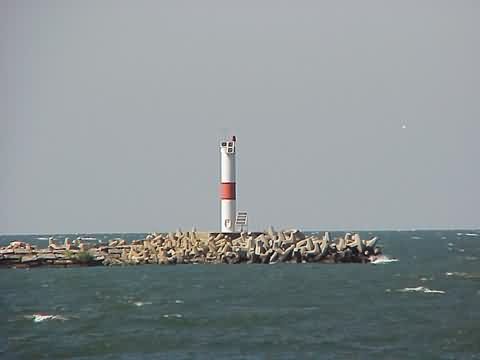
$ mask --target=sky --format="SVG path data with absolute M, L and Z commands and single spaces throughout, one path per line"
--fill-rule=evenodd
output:
M 249 211 L 249 230 L 260 230 L 271 224 L 278 228 L 323 229 L 387 229 L 480 228 L 480 1 L 430 1 L 422 0 L 228 1 L 0 0 L 0 233 L 141 232 L 186 229 L 218 230 L 219 226 L 219 140 L 228 135 L 237 135 L 237 209 Z

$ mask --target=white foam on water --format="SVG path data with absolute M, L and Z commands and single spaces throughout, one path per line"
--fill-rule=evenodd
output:
M 460 277 L 465 278 L 469 276 L 469 274 L 465 272 L 447 272 L 444 274 L 448 277 Z
M 371 264 L 376 264 L 374 265 L 381 264 L 386 264 L 394 262 L 398 262 L 399 260 L 395 258 L 391 258 L 387 256 L 383 256 L 383 255 L 375 258 L 371 262 Z
M 396 291 L 403 292 L 415 292 L 428 293 L 441 294 L 445 294 L 445 291 L 439 290 L 433 290 L 422 286 L 418 286 L 420 287 L 408 288 L 399 289 Z
M 465 235 L 465 236 L 476 237 L 480 236 L 479 234 L 475 233 L 468 233 L 466 234 Z
M 450 242 L 447 244 L 450 248 L 451 247 L 455 246 L 455 244 Z
M 25 316 L 25 318 L 29 319 L 33 319 L 33 321 L 37 323 L 49 320 L 58 320 L 65 321 L 69 319 L 65 317 L 60 315 L 40 314 L 36 313 L 38 314 L 34 314 Z
M 175 303 L 178 304 L 182 304 L 185 302 L 182 300 L 177 299 L 176 301 L 175 299 Z
M 416 236 L 412 236 L 411 239 L 418 240 L 422 239 L 422 237 Z
M 445 294 L 446 292 L 442 290 L 432 290 L 427 288 L 422 292 L 426 293 L 430 293 Z
M 145 305 L 151 305 L 152 303 L 153 302 L 148 302 L 136 301 L 138 302 L 134 302 L 133 304 L 138 307 L 141 307 Z
M 462 234 L 464 233 L 458 233 L 455 235 L 460 236 L 464 235 Z
M 163 317 L 166 318 L 183 318 L 183 315 L 178 313 L 173 313 L 175 314 L 164 314 Z

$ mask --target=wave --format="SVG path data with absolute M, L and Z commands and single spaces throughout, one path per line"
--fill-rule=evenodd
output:
M 419 286 L 420 287 L 409 288 L 405 288 L 397 290 L 399 292 L 417 292 L 428 293 L 441 294 L 445 294 L 445 291 L 441 290 L 433 290 L 425 287 Z
M 458 278 L 474 280 L 476 280 L 480 279 L 480 274 L 476 273 L 473 274 L 464 272 L 446 272 L 445 274 L 447 277 Z
M 183 318 L 183 315 L 178 313 L 173 313 L 175 314 L 164 314 L 163 317 L 166 318 Z
M 138 307 L 141 307 L 145 305 L 151 305 L 152 303 L 153 302 L 148 302 L 136 301 L 138 302 L 134 302 L 133 304 Z
M 465 235 L 465 236 L 476 237 L 480 236 L 479 234 L 475 233 L 468 233 L 466 234 Z
M 394 262 L 398 262 L 399 260 L 395 258 L 391 258 L 387 256 L 383 255 L 381 256 L 375 257 L 371 262 L 371 264 L 385 264 Z
M 445 275 L 449 277 L 463 277 L 468 276 L 468 273 L 464 272 L 446 272 Z
M 37 313 L 36 314 L 28 315 L 25 316 L 26 319 L 31 319 L 35 322 L 41 322 L 49 320 L 58 320 L 65 321 L 69 319 L 65 317 L 60 315 L 54 315 Z

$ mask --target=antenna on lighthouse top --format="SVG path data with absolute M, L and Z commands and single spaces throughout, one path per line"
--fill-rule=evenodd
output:
M 236 142 L 236 138 L 234 135 L 226 140 L 223 140 L 221 143 L 221 150 L 225 152 L 227 154 L 234 154 L 235 152 Z

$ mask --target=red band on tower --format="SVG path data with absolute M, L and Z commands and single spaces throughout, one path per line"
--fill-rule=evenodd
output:
M 235 200 L 236 198 L 236 184 L 234 183 L 221 183 L 220 186 L 220 198 L 223 200 Z

